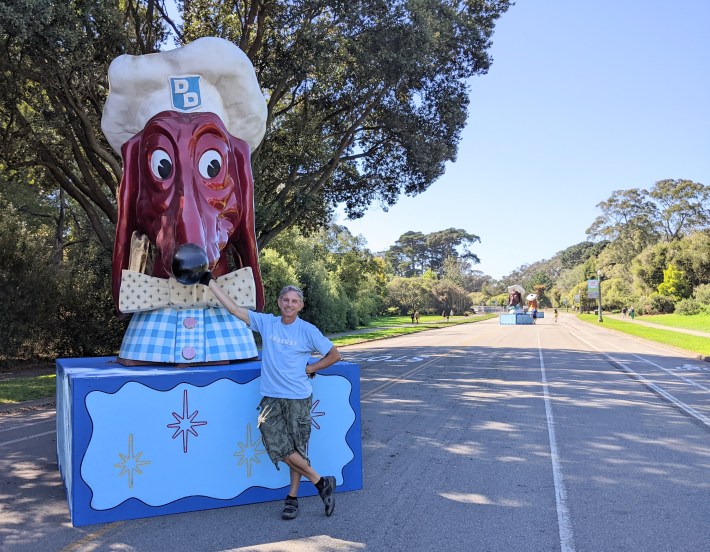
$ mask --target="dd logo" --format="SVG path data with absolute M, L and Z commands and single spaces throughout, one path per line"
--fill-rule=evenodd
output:
M 183 77 L 170 77 L 171 97 L 172 105 L 174 109 L 182 111 L 188 111 L 200 107 L 201 103 L 200 88 L 200 76 L 187 76 Z

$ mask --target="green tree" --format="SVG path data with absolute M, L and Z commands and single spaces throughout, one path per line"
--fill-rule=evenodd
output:
M 659 284 L 657 289 L 659 294 L 668 297 L 676 301 L 680 299 L 690 297 L 692 292 L 692 288 L 683 271 L 678 269 L 674 264 L 669 263 L 667 267 L 663 272 L 663 282 Z
M 537 295 L 538 301 L 540 308 L 543 308 L 552 306 L 552 299 L 549 297 L 547 291 L 549 285 L 541 283 L 539 284 L 534 284 L 532 287 L 532 291 Z
M 294 228 L 285 231 L 266 248 L 262 254 L 263 259 L 266 251 L 273 250 L 296 276 L 296 280 L 302 284 L 308 308 L 304 309 L 304 318 L 311 317 L 310 321 L 319 321 L 324 331 L 343 331 L 346 327 L 353 328 L 381 311 L 385 300 L 386 287 L 383 261 L 375 258 L 364 246 L 364 239 L 354 236 L 343 226 L 332 225 L 309 236 L 303 236 Z M 268 273 L 263 276 L 267 287 L 267 305 L 269 296 Z M 325 278 L 325 282 L 315 282 L 316 277 Z M 316 307 L 325 311 L 316 316 Z
M 385 286 L 381 283 L 385 276 L 382 262 L 377 260 L 365 246 L 365 238 L 353 236 L 345 226 L 331 225 L 315 234 L 316 239 L 323 240 L 327 247 L 326 266 L 329 272 L 335 276 L 351 304 L 355 309 L 358 324 L 366 324 L 370 318 L 382 310 L 385 298 Z
M 663 241 L 647 248 L 633 260 L 631 267 L 634 278 L 634 284 L 638 290 L 647 294 L 656 289 L 664 280 L 664 271 L 670 263 L 683 271 L 689 283 L 693 287 L 710 282 L 710 230 L 695 232 L 679 240 L 671 242 Z
M 466 290 L 452 281 L 447 279 L 436 282 L 431 291 L 433 295 L 438 301 L 434 306 L 436 312 L 446 311 L 447 312 L 453 310 L 455 314 L 462 314 L 470 308 L 471 304 L 469 295 Z
M 559 254 L 563 269 L 570 269 L 584 262 L 589 258 L 598 255 L 599 253 L 609 242 L 605 241 L 597 242 L 585 241 L 569 247 Z
M 388 294 L 388 305 L 399 310 L 400 314 L 408 314 L 418 309 L 422 310 L 431 308 L 431 301 L 432 297 L 431 290 L 435 282 L 421 277 L 409 278 L 405 278 L 396 276 L 387 284 Z
M 686 277 L 692 286 L 695 287 L 705 283 L 710 283 L 710 229 L 706 229 L 708 230 L 695 232 L 675 242 L 674 241 L 673 255 L 672 259 L 674 263 L 680 269 L 684 271 Z
M 57 194 L 60 187 L 82 208 L 100 244 L 110 249 L 116 217 L 115 193 L 121 174 L 120 161 L 101 135 L 99 123 L 105 97 L 108 64 L 121 53 L 139 54 L 157 51 L 171 29 L 182 44 L 203 36 L 221 36 L 239 45 L 253 62 L 268 103 L 267 136 L 263 146 L 253 153 L 258 244 L 261 248 L 292 224 L 309 231 L 324 225 L 341 202 L 351 217 L 361 216 L 373 201 L 392 206 L 402 194 L 417 195 L 443 174 L 445 163 L 456 158 L 458 142 L 466 120 L 469 78 L 486 72 L 490 65 L 488 49 L 496 20 L 509 8 L 509 0 L 483 0 L 476 2 L 381 0 L 346 2 L 332 0 L 263 1 L 191 0 L 177 3 L 184 23 L 179 27 L 167 17 L 164 0 L 66 0 L 29 0 L 4 3 L 0 12 L 1 55 L 0 112 L 4 129 L 0 160 L 7 171 L 33 171 L 38 193 Z
M 385 256 L 396 275 L 407 277 L 420 276 L 428 269 L 433 271 L 440 277 L 444 276 L 446 260 L 451 259 L 455 262 L 464 261 L 469 264 L 461 264 L 457 270 L 461 273 L 469 272 L 471 263 L 479 263 L 479 258 L 468 249 L 474 242 L 480 242 L 480 238 L 461 229 L 451 228 L 444 230 L 426 234 L 419 232 L 409 231 L 401 235 L 395 244 L 386 251 Z
M 656 289 L 659 284 L 663 282 L 663 272 L 665 268 L 673 259 L 673 246 L 666 242 L 661 242 L 648 247 L 633 259 L 631 266 L 635 284 L 640 292 L 647 294 Z
M 698 285 L 694 290 L 693 297 L 698 303 L 706 307 L 710 307 L 710 283 Z
M 264 284 L 265 301 L 264 304 L 264 312 L 268 312 L 277 315 L 280 313 L 277 301 L 279 293 L 283 287 L 290 285 L 301 286 L 295 271 L 281 255 L 275 250 L 271 248 L 265 248 L 260 254 L 260 270 Z
M 447 259 L 461 260 L 465 260 L 469 262 L 468 266 L 460 266 L 459 272 L 462 273 L 470 269 L 470 263 L 480 263 L 480 258 L 469 250 L 470 246 L 477 242 L 480 242 L 480 237 L 469 233 L 462 229 L 451 228 L 436 232 L 426 235 L 425 246 L 428 259 L 428 267 L 437 272 L 441 278 L 444 276 Z
M 662 231 L 665 241 L 675 241 L 695 230 L 706 228 L 710 225 L 710 187 L 693 181 L 681 179 L 677 180 L 667 179 L 656 182 L 652 188 L 649 195 L 656 201 L 655 220 Z
M 487 52 L 496 19 L 509 8 L 509 0 L 449 1 L 370 0 L 363 2 L 320 0 L 270 1 L 194 0 L 183 2 L 183 41 L 188 42 L 202 36 L 221 36 L 238 44 L 252 60 L 268 101 L 268 132 L 262 145 L 253 155 L 257 207 L 256 226 L 259 246 L 263 246 L 292 224 L 311 231 L 331 218 L 335 205 L 344 204 L 348 216 L 360 217 L 375 200 L 386 206 L 394 205 L 401 194 L 417 195 L 443 174 L 446 161 L 455 160 L 460 133 L 466 122 L 469 78 L 486 72 L 491 62 Z
M 602 293 L 603 307 L 605 310 L 620 309 L 635 302 L 636 298 L 632 291 L 630 284 L 627 279 L 615 278 L 605 278 L 602 282 Z
M 561 298 L 567 298 L 569 304 L 572 304 L 571 297 L 571 293 L 573 296 L 573 289 L 581 282 L 585 280 L 584 273 L 584 267 L 582 263 L 569 269 L 563 270 L 560 275 L 555 281 L 554 288 L 559 290 Z
M 93 242 L 81 247 L 63 249 L 61 262 L 56 262 L 52 245 L 55 237 L 52 219 L 42 223 L 27 224 L 27 217 L 0 196 L 0 316 L 7 322 L 0 336 L 0 358 L 55 358 L 59 356 L 76 356 L 116 354 L 125 325 L 114 316 L 111 296 L 109 291 L 110 255 L 105 249 Z
M 58 2 L 54 0 L 29 0 L 21 2 L 4 2 L 0 14 L 0 116 L 3 130 L 0 140 L 0 164 L 9 185 L 22 186 L 31 183 L 35 194 L 58 198 L 60 189 L 83 211 L 96 239 L 107 249 L 113 245 L 113 225 L 117 219 L 115 196 L 121 173 L 120 162 L 101 135 L 100 119 L 107 88 L 107 68 L 113 58 L 124 53 L 143 53 L 154 51 L 165 37 L 162 25 L 154 16 L 158 2 L 134 0 L 111 2 L 92 0 Z M 65 203 L 56 202 L 57 210 Z
M 587 235 L 593 239 L 604 239 L 616 244 L 618 262 L 632 258 L 646 247 L 656 242 L 659 236 L 659 230 L 654 221 L 656 206 L 649 198 L 649 192 L 641 189 L 615 190 L 609 199 L 598 204 L 602 212 L 587 230 Z
M 466 273 L 470 270 L 470 265 L 466 260 L 452 256 L 445 259 L 442 268 L 442 280 L 446 280 L 451 282 L 462 288 L 464 287 Z
M 421 276 L 426 269 L 428 257 L 426 236 L 420 232 L 408 231 L 400 236 L 396 242 L 385 253 L 385 257 L 392 269 L 395 275 L 406 277 Z

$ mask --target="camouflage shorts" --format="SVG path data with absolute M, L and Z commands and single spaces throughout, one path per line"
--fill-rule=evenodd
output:
M 311 432 L 311 417 L 312 397 L 301 399 L 291 399 L 264 397 L 257 408 L 260 410 L 258 426 L 261 433 L 262 441 L 270 458 L 279 470 L 278 463 L 295 451 L 296 451 L 311 465 L 307 455 L 308 443 Z

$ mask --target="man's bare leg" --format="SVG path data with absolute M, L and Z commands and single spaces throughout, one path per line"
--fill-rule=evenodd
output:
M 283 460 L 288 465 L 291 470 L 291 489 L 293 492 L 294 478 L 295 476 L 297 483 L 300 479 L 300 474 L 309 479 L 316 487 L 325 505 L 325 512 L 327 516 L 331 515 L 334 509 L 335 503 L 334 493 L 336 488 L 336 481 L 334 476 L 327 476 L 323 478 L 318 474 L 298 452 L 294 452 Z M 294 493 L 290 496 L 296 496 Z M 298 486 L 295 487 L 297 492 Z
M 297 451 L 282 460 L 289 466 L 290 474 L 290 485 L 289 494 L 286 499 L 284 509 L 282 513 L 282 519 L 289 520 L 295 519 L 298 514 L 298 493 L 301 477 L 304 476 L 315 483 L 320 479 L 319 475 L 311 468 L 303 457 Z
M 297 497 L 300 484 L 301 477 L 302 477 L 301 473 L 294 469 L 295 468 L 290 467 L 290 486 L 289 495 L 293 497 Z
M 296 477 L 296 493 L 297 491 L 301 476 L 303 476 L 310 480 L 313 484 L 317 483 L 321 477 L 306 461 L 298 452 L 294 452 L 283 460 L 289 467 L 291 471 L 291 488 L 293 491 L 294 485 L 294 477 Z M 291 493 L 291 496 L 296 496 L 295 494 Z

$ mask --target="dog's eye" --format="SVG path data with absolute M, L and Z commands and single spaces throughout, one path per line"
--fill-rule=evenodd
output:
M 164 150 L 158 149 L 151 154 L 151 170 L 154 176 L 163 181 L 171 176 L 173 167 L 172 162 L 168 154 Z
M 215 150 L 208 150 L 200 157 L 198 168 L 201 175 L 205 178 L 211 179 L 216 177 L 220 172 L 222 164 L 222 156 Z

